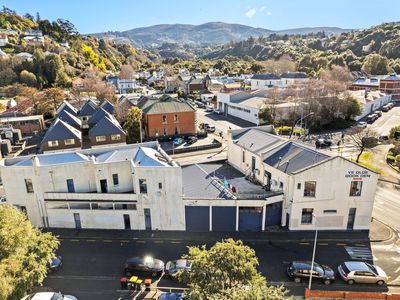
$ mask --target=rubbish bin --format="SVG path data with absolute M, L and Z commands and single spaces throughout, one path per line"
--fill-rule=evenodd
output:
M 146 278 L 144 284 L 145 284 L 145 288 L 146 290 L 150 290 L 152 280 L 150 278 Z
M 121 289 L 127 289 L 127 279 L 126 277 L 122 277 L 120 280 Z

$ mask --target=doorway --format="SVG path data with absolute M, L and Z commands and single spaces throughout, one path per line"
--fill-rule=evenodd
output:
M 254 156 L 252 156 L 251 170 L 253 173 L 256 167 L 256 160 Z
M 145 208 L 144 210 L 145 224 L 145 229 L 148 230 L 152 230 L 151 219 L 151 213 L 149 208 Z
M 74 215 L 75 227 L 76 229 L 80 229 L 82 228 L 81 223 L 80 215 L 81 214 L 77 213 L 72 214 Z
M 130 216 L 128 214 L 124 214 L 123 216 L 124 220 L 124 227 L 126 230 L 130 230 L 131 229 Z
M 101 191 L 102 193 L 106 193 L 108 192 L 107 187 L 107 181 L 106 179 L 102 179 L 101 181 L 100 179 Z
M 350 208 L 349 211 L 348 217 L 347 230 L 353 230 L 354 226 L 356 212 L 356 208 Z

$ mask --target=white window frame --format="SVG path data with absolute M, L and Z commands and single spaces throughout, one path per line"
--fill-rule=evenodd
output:
M 65 139 L 64 142 L 65 145 L 75 145 L 75 140 L 73 139 Z
M 102 136 L 96 136 L 96 142 L 102 142 L 106 141 L 106 136 L 104 135 L 100 135 Z
M 111 140 L 115 141 L 116 140 L 120 140 L 121 139 L 121 135 L 119 134 L 114 134 L 112 135 L 111 136 Z
M 47 142 L 49 147 L 58 147 L 59 145 L 58 140 L 52 140 Z

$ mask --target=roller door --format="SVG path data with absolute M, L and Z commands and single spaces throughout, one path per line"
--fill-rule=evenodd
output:
M 263 207 L 239 207 L 239 230 L 242 231 L 261 231 L 262 229 L 262 215 Z
M 209 231 L 209 207 L 207 206 L 185 206 L 185 214 L 186 226 L 186 230 L 192 232 L 204 232 Z
M 236 229 L 236 207 L 212 206 L 212 231 L 224 231 L 228 232 L 235 231 Z

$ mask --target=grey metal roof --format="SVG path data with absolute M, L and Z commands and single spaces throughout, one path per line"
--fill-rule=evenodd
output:
M 60 119 L 70 125 L 74 127 L 80 127 L 82 122 L 81 121 L 81 120 L 70 113 L 66 110 L 62 110 L 57 116 L 58 119 Z
M 56 140 L 73 139 L 81 139 L 81 132 L 75 128 L 60 119 L 57 118 L 52 124 L 46 133 L 42 141 L 42 143 L 44 142 Z
M 232 131 L 232 139 L 235 144 L 239 145 L 244 148 L 255 153 L 258 153 L 264 149 L 265 149 L 282 142 L 282 138 L 279 137 L 256 128 L 247 128 L 249 129 L 238 130 Z
M 294 79 L 296 78 L 305 79 L 309 77 L 304 73 L 298 72 L 296 73 L 285 73 L 281 74 L 280 78 L 294 78 Z
M 102 108 L 106 111 L 111 114 L 113 114 L 115 110 L 114 105 L 112 104 L 107 100 L 103 100 L 103 101 L 100 106 Z
M 98 108 L 97 107 L 91 100 L 88 100 L 82 107 L 79 112 L 78 115 L 81 116 L 91 116 L 95 114 Z
M 251 79 L 262 80 L 279 80 L 280 78 L 280 77 L 274 74 L 254 74 L 251 78 Z
M 168 95 L 164 95 L 157 99 L 148 99 L 139 103 L 138 102 L 138 107 L 142 110 L 144 114 L 164 114 L 168 113 L 191 112 L 195 112 L 195 108 L 186 102 L 173 98 Z
M 63 101 L 63 102 L 59 107 L 57 110 L 57 116 L 61 111 L 65 110 L 72 114 L 76 116 L 77 115 L 77 111 L 69 102 L 65 101 Z
M 90 125 L 94 125 L 100 121 L 104 116 L 106 116 L 110 118 L 112 118 L 112 116 L 106 111 L 102 108 L 99 108 L 96 113 L 88 120 L 88 124 Z
M 100 136 L 106 136 L 116 134 L 126 135 L 125 131 L 123 130 L 118 122 L 115 118 L 111 117 L 110 119 L 106 114 L 102 119 L 95 124 L 94 127 L 91 128 L 88 133 L 89 137 Z
M 311 149 L 299 144 L 292 142 L 287 142 L 286 144 L 271 151 L 267 157 L 264 160 L 265 163 L 285 173 L 289 174 L 310 166 L 330 158 L 331 157 L 322 153 Z

